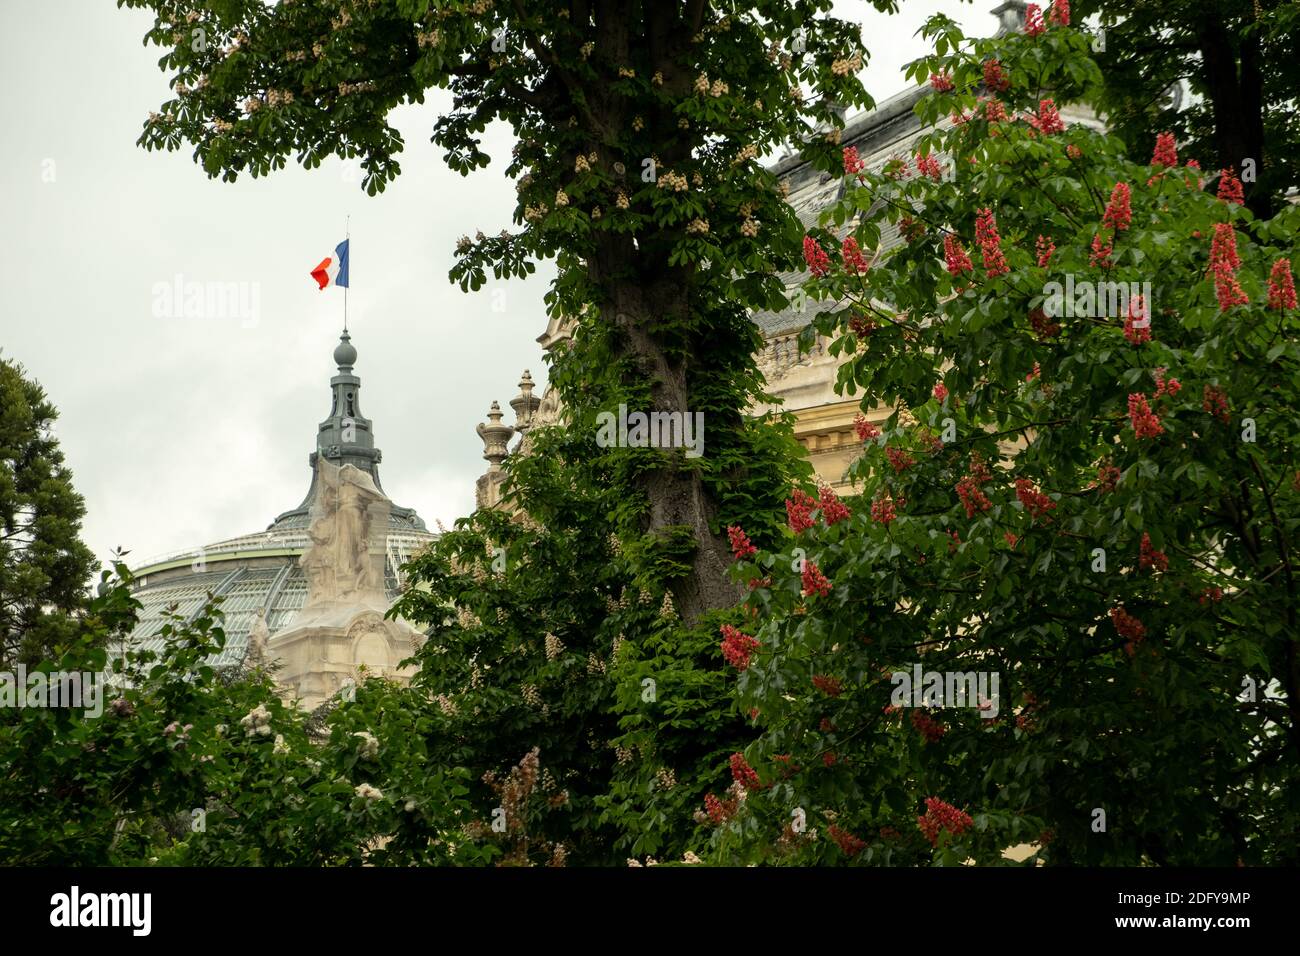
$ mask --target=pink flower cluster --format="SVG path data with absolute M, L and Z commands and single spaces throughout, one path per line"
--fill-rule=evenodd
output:
M 1069 0 L 1054 0 L 1049 10 L 1048 17 L 1048 21 L 1053 24 L 1059 26 L 1068 26 L 1070 22 L 1070 11 Z
M 743 790 L 759 790 L 763 788 L 759 776 L 747 762 L 743 754 L 738 752 L 731 754 L 729 764 L 733 779 Z
M 862 172 L 865 168 L 865 163 L 859 156 L 858 150 L 856 146 L 844 147 L 843 154 L 843 167 L 846 175 L 855 175 Z
M 1000 238 L 993 212 L 987 206 L 978 213 L 976 223 L 976 239 L 979 244 L 983 263 L 987 276 L 991 278 L 1008 273 L 1010 270 L 1000 246 Z
M 1037 261 L 1037 265 L 1041 268 L 1047 267 L 1056 248 L 1054 243 L 1049 237 L 1042 235 L 1038 235 L 1036 239 L 1035 246 Z
M 738 670 L 743 671 L 749 666 L 751 655 L 762 645 L 756 639 L 742 632 L 733 626 L 724 624 L 721 628 L 722 639 L 721 648 L 724 659 Z
M 850 509 L 838 497 L 835 492 L 829 485 L 823 484 L 819 491 L 819 510 L 828 527 L 840 521 L 848 519 L 851 515 Z
M 1164 429 L 1157 415 L 1150 409 L 1148 401 L 1145 395 L 1141 393 L 1130 393 L 1128 399 L 1129 417 L 1137 439 L 1153 438 L 1163 433 Z
M 848 235 L 843 241 L 841 251 L 842 261 L 845 271 L 851 274 L 861 274 L 866 272 L 869 266 L 867 260 L 854 237 Z
M 1045 98 L 1040 101 L 1039 110 L 1036 116 L 1031 114 L 1027 118 L 1030 125 L 1044 135 L 1048 135 L 1063 132 L 1065 127 L 1058 110 L 1052 98 Z
M 991 92 L 1003 92 L 1009 89 L 1011 84 L 998 59 L 985 60 L 982 66 L 984 84 Z
M 919 173 L 926 176 L 931 179 L 937 181 L 942 178 L 942 168 L 936 158 L 931 154 L 927 153 L 925 154 L 917 153 L 914 158 Z
M 806 264 L 813 275 L 819 277 L 825 276 L 829 272 L 830 262 L 828 255 L 811 236 L 805 236 L 803 242 L 803 251 Z
M 1037 36 L 1045 32 L 1045 26 L 1042 15 L 1041 8 L 1036 4 L 1031 3 L 1026 6 L 1025 21 L 1025 33 L 1030 36 Z
M 1249 299 L 1236 278 L 1236 271 L 1240 266 L 1240 261 L 1237 251 L 1235 230 L 1231 223 L 1219 223 L 1215 225 L 1210 255 L 1210 272 L 1214 279 L 1217 296 L 1221 311 L 1226 311 L 1236 305 L 1248 304 Z
M 822 572 L 816 563 L 810 560 L 805 560 L 802 576 L 801 594 L 806 597 L 816 595 L 823 597 L 829 595 L 832 585 Z
M 1168 168 L 1176 167 L 1178 163 L 1175 139 L 1171 132 L 1157 133 L 1156 143 L 1151 162 L 1151 166 L 1160 166 Z
M 1127 314 L 1124 325 L 1123 333 L 1126 339 L 1133 344 L 1138 345 L 1151 341 L 1151 318 L 1143 296 L 1135 296 L 1129 301 Z
M 1036 518 L 1044 516 L 1047 512 L 1056 508 L 1056 504 L 1050 497 L 1038 490 L 1030 480 L 1022 477 L 1015 480 L 1015 485 L 1017 497 L 1031 517 Z
M 929 81 L 932 88 L 938 92 L 950 92 L 954 90 L 955 86 L 949 74 L 946 72 L 939 74 L 931 74 Z
M 1142 569 L 1154 568 L 1162 572 L 1168 570 L 1169 560 L 1164 552 L 1154 548 L 1148 533 L 1144 532 L 1140 542 L 1140 549 L 1139 562 Z
M 741 527 L 737 526 L 730 526 L 727 530 L 730 544 L 736 561 L 747 559 L 756 554 L 757 550 Z
M 812 527 L 816 523 L 811 514 L 816 505 L 816 501 L 800 489 L 794 489 L 791 498 L 785 501 L 789 526 L 794 533 L 798 534 Z
M 944 236 L 945 264 L 948 272 L 953 276 L 958 276 L 965 272 L 973 271 L 973 263 L 968 254 L 960 242 L 955 236 L 949 234 Z
M 1129 229 L 1132 217 L 1131 204 L 1131 189 L 1127 183 L 1120 182 L 1115 185 L 1104 213 L 1102 222 L 1103 226 L 1109 226 L 1118 232 Z
M 936 797 L 930 797 L 926 799 L 926 813 L 917 818 L 918 827 L 932 846 L 937 846 L 941 833 L 946 830 L 954 836 L 959 836 L 973 825 L 973 819 L 966 813 Z M 1032 4 L 1029 9 L 1034 9 Z
M 1276 261 L 1271 269 L 1268 285 L 1267 305 L 1269 309 L 1280 311 L 1297 308 L 1297 296 L 1289 259 L 1283 258 Z
M 880 436 L 882 431 L 875 425 L 866 419 L 861 413 L 856 413 L 854 420 L 854 425 L 855 431 L 860 440 L 865 441 L 871 440 Z
M 1217 194 L 1218 199 L 1228 204 L 1244 205 L 1244 193 L 1242 183 L 1231 168 L 1222 168 L 1218 185 Z

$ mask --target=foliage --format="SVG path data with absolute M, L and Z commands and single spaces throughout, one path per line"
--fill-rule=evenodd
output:
M 741 595 L 725 580 L 727 520 L 758 505 L 748 484 L 771 489 L 784 464 L 769 457 L 770 445 L 743 422 L 747 409 L 765 399 L 752 355 L 760 341 L 747 313 L 787 305 L 779 273 L 795 263 L 802 229 L 760 158 L 789 142 L 823 164 L 834 154 L 844 109 L 871 104 L 857 77 L 866 54 L 856 25 L 830 15 L 831 0 L 659 3 L 625 0 L 591 5 L 585 0 L 305 1 L 270 5 L 254 0 L 209 4 L 179 0 L 118 0 L 158 13 L 147 40 L 168 49 L 159 65 L 172 74 L 176 95 L 148 120 L 139 142 L 149 149 L 194 145 L 196 159 L 210 176 L 265 175 L 293 156 L 310 169 L 330 155 L 360 159 L 371 194 L 398 175 L 401 139 L 386 117 L 401 102 L 420 102 L 431 88 L 450 88 L 453 107 L 435 123 L 433 137 L 451 168 L 466 174 L 488 163 L 479 138 L 495 118 L 508 122 L 519 140 L 506 172 L 517 181 L 516 231 L 461 239 L 452 278 L 470 290 L 488 279 L 528 275 L 537 260 L 554 258 L 559 270 L 546 300 L 552 313 L 576 323 L 575 372 L 557 368 L 553 379 L 566 403 L 612 410 L 629 392 L 640 395 L 641 409 L 706 416 L 708 435 L 704 458 L 621 447 L 608 454 L 628 459 L 611 472 L 624 489 L 618 532 L 642 540 L 630 553 L 639 574 L 671 574 L 668 583 L 685 618 L 734 605 Z M 895 10 L 896 0 L 872 0 L 877 9 Z
M 63 645 L 72 635 L 67 615 L 83 606 L 88 582 L 96 565 L 93 554 L 79 539 L 80 522 L 85 512 L 83 500 L 75 491 L 54 431 L 58 414 L 40 386 L 18 365 L 0 358 L 0 667 L 34 663 Z
M 1097 14 L 1104 29 L 1104 51 L 1097 54 L 1105 84 L 1097 101 L 1114 131 L 1135 152 L 1145 148 L 1152 129 L 1168 129 L 1213 171 L 1227 166 L 1243 177 L 1243 164 L 1249 159 L 1258 180 L 1246 182 L 1247 205 L 1261 217 L 1278 209 L 1288 189 L 1300 186 L 1300 168 L 1295 164 L 1300 145 L 1292 120 L 1296 90 L 1300 87 L 1300 7 L 1285 0 L 1175 0 L 1135 3 L 1130 0 L 1076 0 L 1074 14 L 1080 18 Z M 1185 84 L 1190 94 L 1180 104 L 1166 93 L 1176 84 Z
M 409 588 L 392 612 L 429 626 L 415 685 L 439 702 L 441 712 L 431 726 L 428 745 L 438 764 L 467 767 L 473 777 L 478 837 L 511 864 L 618 864 L 629 855 L 681 856 L 702 842 L 690 811 L 747 734 L 720 666 L 714 618 L 694 628 L 681 620 L 663 586 L 637 576 L 611 520 L 621 500 L 588 431 L 552 426 L 528 433 L 529 452 L 508 459 L 507 508 L 477 510 L 408 564 Z
M 914 76 L 949 75 L 953 90 L 922 99 L 916 111 L 933 128 L 915 147 L 954 172 L 922 175 L 897 163 L 848 175 L 844 200 L 824 216 L 873 250 L 884 226 L 910 216 L 904 239 L 862 274 L 834 263 L 808 291 L 836 306 L 815 321 L 844 360 L 839 386 L 863 396 L 862 408 L 894 408 L 883 421 L 861 423 L 865 450 L 851 470 L 866 499 L 847 518 L 825 497 L 785 542 L 738 565 L 740 579 L 770 578 L 751 595 L 757 647 L 738 681 L 743 706 L 758 707 L 763 735 L 745 754 L 758 776 L 713 835 L 714 859 L 806 863 L 1004 863 L 1007 848 L 1032 842 L 1033 859 L 1056 864 L 1275 864 L 1296 862 L 1300 688 L 1294 543 L 1299 525 L 1300 345 L 1291 266 L 1300 250 L 1300 209 L 1290 206 L 1268 221 L 1199 189 L 1197 168 L 1174 165 L 1127 158 L 1121 142 L 1082 123 L 1057 129 L 1048 99 L 1089 99 L 1100 80 L 1085 33 L 1052 24 L 1041 34 L 968 41 L 951 21 L 935 17 L 926 28 L 938 52 L 913 65 Z M 997 693 L 914 708 L 893 674 L 999 674 Z M 1082 297 L 1086 284 L 1150 282 L 1145 299 L 1115 313 Z M 979 98 L 988 60 L 997 59 L 1011 85 L 995 99 Z M 1056 310 L 1051 282 L 1074 283 L 1073 311 Z M 834 250 L 842 233 L 822 228 L 812 238 Z
M 0 711 L 0 751 L 7 771 L 0 779 L 0 859 L 11 865 L 167 865 L 398 865 L 484 862 L 490 854 L 458 836 L 466 789 L 461 771 L 429 765 L 423 744 L 429 702 L 416 693 L 373 678 L 359 686 L 354 702 L 343 702 L 328 716 L 325 740 L 308 715 L 281 701 L 265 671 L 222 676 L 204 661 L 225 642 L 219 607 L 211 603 L 192 622 L 175 615 L 161 633 L 170 639 L 160 657 L 131 651 L 110 664 L 104 647 L 130 633 L 139 604 L 130 595 L 128 569 L 118 563 L 115 581 L 105 571 L 103 592 L 91 602 L 75 642 L 60 659 L 39 665 L 44 674 L 113 673 L 116 686 L 96 707 L 21 707 Z

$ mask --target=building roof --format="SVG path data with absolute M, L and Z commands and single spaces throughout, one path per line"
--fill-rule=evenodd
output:
M 357 352 L 346 329 L 333 355 L 339 372 L 330 379 L 332 402 L 330 414 L 317 428 L 316 450 L 308 456 L 312 479 L 301 504 L 280 514 L 263 530 L 153 558 L 134 568 L 133 594 L 143 605 L 130 639 L 137 649 L 160 651 L 166 641 L 158 635 L 167 621 L 163 614 L 169 607 L 188 620 L 198 615 L 210 593 L 223 598 L 225 648 L 210 660 L 216 667 L 241 663 L 258 610 L 263 610 L 271 634 L 291 624 L 307 599 L 307 580 L 297 561 L 310 543 L 307 533 L 310 513 L 317 496 L 316 463 L 321 456 L 336 464 L 351 464 L 367 472 L 382 491 L 378 469 L 382 454 L 374 444 L 373 423 L 360 412 L 360 378 L 354 374 Z M 394 504 L 390 512 L 385 571 L 388 598 L 394 600 L 402 590 L 401 566 L 436 537 L 414 510 Z

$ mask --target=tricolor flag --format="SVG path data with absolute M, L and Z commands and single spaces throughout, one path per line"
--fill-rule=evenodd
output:
M 319 265 L 312 270 L 310 274 L 318 283 L 321 290 L 332 284 L 344 288 L 348 287 L 349 240 L 346 239 L 336 247 L 333 255 L 322 260 Z

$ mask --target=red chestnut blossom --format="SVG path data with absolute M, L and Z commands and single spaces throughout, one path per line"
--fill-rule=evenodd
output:
M 1015 480 L 1016 495 L 1018 499 L 1033 518 L 1043 517 L 1048 511 L 1055 509 L 1056 503 L 1045 494 L 1034 487 L 1032 481 L 1022 477 Z
M 944 236 L 945 263 L 947 269 L 952 276 L 959 276 L 964 272 L 973 271 L 973 264 L 969 256 L 960 243 L 955 237 L 950 234 Z
M 836 678 L 825 675 L 816 675 L 812 678 L 812 682 L 815 688 L 830 697 L 839 697 L 842 693 L 842 683 Z
M 1137 439 L 1151 438 L 1163 433 L 1164 429 L 1158 417 L 1150 408 L 1146 396 L 1141 393 L 1131 393 L 1128 397 L 1128 404 L 1130 420 Z
M 1073 160 L 1078 160 L 1082 158 L 1082 151 L 1076 144 L 1068 144 L 1066 148 L 1067 157 Z
M 805 236 L 803 242 L 803 251 L 806 264 L 813 275 L 819 277 L 825 276 L 829 272 L 830 262 L 828 255 L 811 236 Z
M 982 259 L 987 276 L 991 278 L 1008 273 L 1010 270 L 1000 247 L 1000 237 L 997 230 L 996 220 L 992 211 L 986 207 L 978 213 L 976 223 L 976 240 L 980 247 Z
M 829 768 L 836 763 L 837 759 L 836 753 L 832 751 L 829 751 L 823 754 L 823 765 Z
M 1037 36 L 1041 34 L 1045 31 L 1045 27 L 1040 7 L 1036 4 L 1027 4 L 1025 16 L 1025 33 L 1030 36 Z
M 731 526 L 727 528 L 730 544 L 736 561 L 747 559 L 754 555 L 757 551 L 741 527 L 737 526 Z
M 1063 132 L 1065 127 L 1058 110 L 1052 98 L 1045 98 L 1040 101 L 1038 114 L 1027 117 L 1028 121 L 1033 128 L 1046 135 Z
M 910 243 L 915 241 L 925 234 L 926 228 L 924 223 L 913 219 L 911 216 L 905 215 L 899 219 L 899 231 L 905 240 Z
M 1036 335 L 1043 339 L 1053 338 L 1060 333 L 1061 327 L 1059 323 L 1051 322 L 1046 314 L 1045 310 L 1040 307 L 1031 310 L 1028 314 L 1029 321 Z
M 933 394 L 935 399 L 941 403 L 948 398 L 949 393 L 943 382 L 937 382 L 933 388 Z
M 876 322 L 868 320 L 863 316 L 856 315 L 850 319 L 849 324 L 850 330 L 860 337 L 864 337 L 870 334 L 877 326 Z
M 1092 241 L 1089 262 L 1091 267 L 1106 269 L 1112 267 L 1111 256 L 1113 249 L 1113 243 L 1103 242 L 1101 234 L 1097 233 Z
M 1157 385 L 1157 389 L 1155 393 L 1156 398 L 1166 395 L 1172 397 L 1176 396 L 1181 389 L 1181 384 L 1177 379 L 1165 377 L 1166 368 L 1160 367 L 1153 371 L 1154 378 Z
M 871 440 L 880 436 L 881 431 L 877 426 L 870 422 L 860 413 L 855 415 L 854 422 L 855 431 L 860 440 L 865 441 Z
M 747 669 L 752 653 L 761 646 L 760 642 L 731 625 L 725 625 L 720 626 L 723 637 L 721 648 L 725 660 L 740 671 Z
M 883 524 L 887 525 L 896 519 L 895 500 L 887 495 L 874 500 L 871 506 L 871 515 L 872 519 Z
M 1125 338 L 1132 344 L 1138 345 L 1151 341 L 1151 317 L 1143 296 L 1138 295 L 1131 298 L 1128 304 L 1128 310 L 1124 325 L 1123 333 Z
M 1277 260 L 1272 267 L 1268 283 L 1268 291 L 1267 308 L 1274 310 L 1296 309 L 1297 305 L 1297 296 L 1289 259 L 1283 258 Z
M 833 824 L 828 829 L 828 834 L 846 856 L 854 856 L 867 846 L 866 842 L 857 837 L 850 832 L 842 829 Z
M 1103 465 L 1099 468 L 1098 476 L 1095 486 L 1103 492 L 1107 493 L 1115 491 L 1122 474 L 1121 470 L 1117 467 L 1113 465 Z
M 1141 642 L 1146 635 L 1146 628 L 1139 620 L 1128 613 L 1123 606 L 1117 606 L 1109 612 L 1114 628 L 1120 636 L 1134 642 Z
M 989 511 L 993 504 L 981 490 L 975 478 L 966 475 L 956 484 L 955 488 L 968 518 L 973 518 L 977 511 Z
M 1209 587 L 1203 590 L 1197 602 L 1203 606 L 1211 603 L 1217 603 L 1222 600 L 1223 592 L 1221 588 L 1217 587 Z
M 947 727 L 942 723 L 933 719 L 922 710 L 912 710 L 911 719 L 914 726 L 922 735 L 928 743 L 935 743 L 947 733 Z
M 861 160 L 856 146 L 844 147 L 843 154 L 843 167 L 846 175 L 854 175 L 862 172 L 865 168 L 865 162 Z
M 1047 267 L 1056 248 L 1054 243 L 1049 237 L 1042 235 L 1038 235 L 1035 242 L 1035 246 L 1037 261 L 1037 265 L 1041 268 Z
M 955 87 L 950 75 L 946 72 L 939 74 L 931 74 L 929 81 L 932 88 L 938 92 L 951 92 Z
M 828 527 L 851 516 L 851 510 L 838 497 L 829 484 L 822 484 L 819 489 L 819 508 L 822 517 Z
M 1002 122 L 1006 122 L 1009 118 L 1005 105 L 1000 100 L 990 99 L 984 102 L 984 117 L 987 122 L 991 124 Z M 998 135 L 997 130 L 990 131 L 990 135 Z
M 724 823 L 735 813 L 738 801 L 734 800 L 721 801 L 711 793 L 705 796 L 704 800 L 706 812 L 710 821 L 715 825 L 720 825 Z
M 794 533 L 798 534 L 812 527 L 815 522 L 811 515 L 812 510 L 816 507 L 816 501 L 800 489 L 794 489 L 791 498 L 786 500 L 786 507 L 789 525 Z
M 846 236 L 843 241 L 841 251 L 842 262 L 846 271 L 851 274 L 862 274 L 868 270 L 868 263 L 855 238 L 851 236 Z
M 1185 168 L 1198 171 L 1195 188 L 1198 190 L 1202 189 L 1204 185 L 1204 179 L 1198 175 L 1201 168 L 1197 160 L 1193 159 L 1187 161 Z M 1192 188 L 1192 178 L 1189 176 L 1184 176 L 1184 183 L 1187 188 Z
M 824 597 L 828 595 L 832 586 L 828 579 L 823 574 L 815 562 L 805 559 L 802 577 L 802 594 L 806 597 L 815 594 Z
M 1070 22 L 1070 11 L 1069 0 L 1054 0 L 1050 7 L 1047 19 L 1050 23 L 1060 26 L 1068 26 Z
M 886 448 L 886 456 L 896 473 L 901 473 L 911 466 L 915 464 L 915 460 L 910 454 L 903 450 L 891 447 Z
M 923 154 L 917 153 L 914 158 L 918 171 L 929 178 L 936 181 L 941 180 L 942 176 L 942 168 L 938 160 L 930 153 Z
M 1010 88 L 1010 80 L 1005 73 L 998 59 L 985 60 L 982 66 L 984 84 L 991 92 L 1004 92 Z
M 1215 225 L 1210 256 L 1210 272 L 1215 281 L 1216 293 L 1221 311 L 1225 311 L 1236 305 L 1248 304 L 1249 300 L 1246 294 L 1237 281 L 1235 274 L 1240 265 L 1237 251 L 1235 230 L 1231 223 L 1219 223 Z
M 1014 549 L 1019 541 L 1018 536 L 1008 530 L 1007 532 L 1004 532 L 1004 539 L 1010 548 Z
M 742 788 L 746 790 L 758 790 L 763 788 L 759 776 L 747 762 L 741 752 L 731 754 L 730 761 L 730 768 L 734 781 Z
M 1040 377 L 1041 371 L 1040 363 L 1036 361 L 1035 362 L 1030 372 L 1026 375 L 1025 380 L 1026 382 L 1030 382 Z
M 941 833 L 946 830 L 955 837 L 960 835 L 973 825 L 973 820 L 969 815 L 936 797 L 926 798 L 926 814 L 917 817 L 918 827 L 932 846 L 937 846 Z M 1029 9 L 1034 9 L 1032 4 Z
M 1225 424 L 1229 423 L 1231 419 L 1226 393 L 1219 387 L 1206 384 L 1203 391 L 1203 410 L 1213 415 Z
M 1157 134 L 1156 143 L 1152 158 L 1151 165 L 1172 168 L 1178 165 L 1175 139 L 1171 131 Z
M 1103 226 L 1109 226 L 1117 231 L 1127 230 L 1131 222 L 1131 190 L 1127 183 L 1121 182 L 1115 185 L 1104 213 L 1102 222 Z
M 1217 194 L 1218 199 L 1228 204 L 1244 205 L 1244 193 L 1242 184 L 1232 168 L 1222 168 L 1218 185 Z
M 1140 565 L 1142 569 L 1154 568 L 1162 572 L 1167 570 L 1169 562 L 1165 553 L 1153 547 L 1149 534 L 1144 532 L 1140 544 Z

